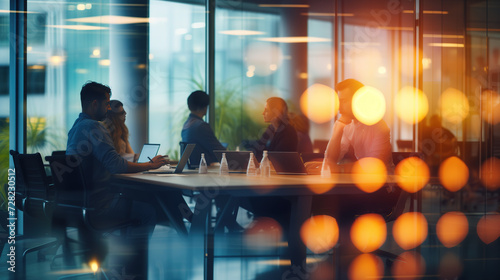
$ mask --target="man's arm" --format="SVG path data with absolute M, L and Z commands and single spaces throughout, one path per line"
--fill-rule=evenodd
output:
M 341 148 L 341 144 L 345 126 L 353 120 L 349 118 L 342 115 L 335 123 L 333 129 L 331 138 L 328 144 L 325 152 L 325 156 L 329 165 L 332 171 L 337 171 L 337 164 L 340 159 Z

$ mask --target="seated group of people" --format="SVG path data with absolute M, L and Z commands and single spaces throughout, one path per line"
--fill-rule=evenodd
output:
M 86 170 L 91 170 L 92 186 L 90 202 L 95 211 L 91 215 L 96 219 L 132 218 L 141 222 L 129 231 L 130 238 L 138 240 L 137 244 L 143 244 L 141 250 L 145 250 L 148 239 L 151 235 L 156 224 L 166 220 L 157 204 L 148 198 L 137 194 L 132 194 L 128 197 L 118 196 L 122 189 L 113 186 L 111 174 L 139 172 L 158 168 L 168 163 L 164 156 L 156 156 L 150 162 L 142 163 L 135 162 L 136 156 L 128 141 L 128 130 L 125 124 L 126 113 L 121 102 L 116 100 L 110 100 L 111 88 L 95 82 L 87 82 L 80 91 L 82 111 L 68 134 L 67 154 L 81 156 L 81 163 Z M 370 126 L 358 122 L 352 112 L 351 101 L 353 94 L 364 85 L 350 78 L 338 84 L 336 89 L 339 94 L 341 116 L 335 123 L 325 155 L 333 171 L 350 146 L 354 150 L 355 158 L 375 157 L 384 161 L 389 168 L 393 167 L 391 154 L 390 131 L 386 123 L 382 120 L 377 124 Z M 278 97 L 272 97 L 267 100 L 263 114 L 264 119 L 269 125 L 259 140 L 246 143 L 245 148 L 254 151 L 258 160 L 264 151 L 289 151 L 312 152 L 312 145 L 307 133 L 307 122 L 298 115 L 290 119 L 286 102 Z M 205 154 L 207 165 L 217 161 L 213 151 L 225 149 L 203 118 L 207 112 L 209 101 L 208 95 L 202 91 L 195 91 L 188 97 L 188 107 L 191 112 L 182 129 L 182 142 L 196 143 L 198 159 L 201 153 Z M 173 192 L 163 198 L 171 206 L 174 217 L 174 223 L 183 223 L 183 218 L 190 218 L 189 214 L 180 215 L 179 209 L 188 209 L 180 192 Z M 281 220 L 289 208 L 275 201 L 273 205 L 279 205 L 279 209 L 266 209 L 254 208 L 255 214 L 263 214 L 277 211 L 282 213 L 276 219 Z M 125 212 L 130 213 L 131 217 L 122 217 Z M 123 199 L 132 200 L 124 204 Z M 292 122 L 299 125 L 292 126 Z M 300 128 L 298 133 L 295 127 Z M 325 201 L 324 204 L 332 204 Z

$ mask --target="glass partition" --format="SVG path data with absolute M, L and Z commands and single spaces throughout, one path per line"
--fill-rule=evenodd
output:
M 7 210 L 7 192 L 3 185 L 7 184 L 9 163 L 9 116 L 10 110 L 9 87 L 9 54 L 10 40 L 9 36 L 10 32 L 10 23 L 9 18 L 11 14 L 7 12 L 9 9 L 9 3 L 5 1 L 0 4 L 0 85 L 0 212 L 3 212 Z
M 109 85 L 109 24 L 104 17 L 109 14 L 108 5 L 104 5 L 101 1 L 88 1 L 82 4 L 62 1 L 28 1 L 27 48 L 27 146 L 27 153 L 41 152 L 43 158 L 55 150 L 65 150 L 66 146 L 67 133 L 81 110 L 80 97 L 79 93 L 82 85 L 87 81 L 92 80 Z
M 205 7 L 203 3 L 195 4 L 156 0 L 150 1 L 149 12 L 149 106 L 149 141 L 162 144 L 160 153 L 168 154 L 175 159 L 179 158 L 179 145 L 182 127 L 189 113 L 187 106 L 187 98 L 192 91 L 199 90 L 205 90 L 206 83 L 205 78 Z

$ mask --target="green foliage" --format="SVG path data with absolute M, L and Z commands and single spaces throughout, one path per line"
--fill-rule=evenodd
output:
M 5 187 L 4 187 L 7 183 L 7 177 L 9 165 L 9 128 L 8 124 L 2 124 L 0 127 L 0 210 L 7 210 L 7 195 Z
M 27 132 L 26 136 L 27 142 L 27 153 L 33 153 L 40 152 L 43 159 L 45 155 L 49 155 L 53 151 L 59 149 L 64 149 L 66 142 L 66 137 L 65 133 L 59 132 L 55 129 L 49 130 L 45 125 L 45 118 L 33 118 L 27 122 Z M 7 183 L 7 177 L 9 165 L 9 123 L 0 124 L 0 205 L 0 209 L 6 210 L 7 204 L 7 199 L 6 190 L 3 186 Z
M 241 144 L 242 140 L 247 139 L 255 139 L 256 135 L 260 136 L 259 134 L 262 130 L 262 125 L 256 122 L 248 115 L 243 106 L 244 102 L 241 89 L 229 80 L 222 83 L 216 84 L 215 95 L 215 124 L 213 128 L 216 136 L 220 142 L 228 143 L 228 149 L 234 149 Z M 193 90 L 204 90 L 204 85 L 199 74 L 198 77 L 194 77 L 188 80 L 193 86 Z M 182 129 L 182 123 L 178 126 Z M 183 120 L 187 119 L 187 113 L 186 116 Z
M 251 139 L 255 138 L 255 135 L 258 135 L 262 128 L 261 124 L 254 122 L 244 109 L 244 101 L 240 90 L 232 86 L 228 83 L 224 83 L 223 85 L 216 87 L 215 114 L 215 123 L 214 132 L 220 141 L 228 143 L 228 149 L 234 149 L 245 139 Z

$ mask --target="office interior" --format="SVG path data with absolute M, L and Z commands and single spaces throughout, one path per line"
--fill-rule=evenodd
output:
M 378 98 L 362 110 L 378 113 L 391 129 L 391 143 L 394 152 L 419 152 L 433 159 L 428 163 L 431 180 L 409 198 L 405 211 L 421 211 L 427 224 L 427 233 L 419 246 L 406 250 L 399 246 L 391 230 L 393 222 L 387 224 L 387 238 L 382 248 L 397 254 L 410 253 L 418 258 L 411 269 L 401 269 L 397 260 L 366 254 L 339 256 L 338 243 L 317 252 L 308 249 L 308 264 L 297 270 L 290 270 L 290 262 L 279 253 L 284 245 L 279 242 L 260 252 L 244 241 L 246 230 L 237 233 L 227 232 L 215 236 L 214 279 L 360 279 L 366 276 L 350 273 L 377 266 L 374 278 L 417 279 L 500 279 L 500 178 L 500 126 L 500 18 L 500 1 L 494 0 L 299 0 L 237 1 L 217 0 L 49 0 L 12 0 L 0 2 L 0 184 L 3 245 L 7 241 L 8 171 L 13 165 L 9 150 L 46 156 L 57 150 L 65 150 L 68 132 L 81 110 L 79 93 L 82 85 L 90 80 L 109 85 L 112 90 L 111 99 L 121 100 L 126 111 L 131 145 L 137 153 L 144 143 L 161 143 L 160 153 L 178 160 L 182 126 L 189 113 L 185 100 L 193 90 L 205 90 L 211 98 L 206 119 L 221 142 L 227 143 L 229 151 L 239 149 L 243 139 L 258 139 L 265 129 L 262 113 L 267 97 L 278 96 L 286 100 L 291 112 L 307 116 L 314 152 L 323 153 L 337 118 L 335 84 L 351 77 L 370 87 Z M 161 226 L 155 230 L 149 255 L 149 279 L 203 279 L 203 264 L 192 264 L 182 250 L 190 245 L 179 239 L 171 228 Z M 83 263 L 75 270 L 50 265 L 55 251 L 46 250 L 46 259 L 37 258 L 37 253 L 28 255 L 26 279 L 52 279 L 80 273 L 80 279 L 93 279 L 89 265 Z M 466 224 L 461 240 L 452 244 L 443 240 L 459 231 L 455 226 L 465 221 L 454 222 L 443 232 L 437 232 L 438 223 L 451 214 L 465 218 Z M 19 212 L 16 229 L 19 236 L 34 230 L 30 218 Z M 445 128 L 454 136 L 451 151 L 448 146 L 451 139 L 437 135 L 425 135 L 425 129 L 434 125 Z M 248 230 L 254 223 L 252 214 L 241 209 L 237 220 Z M 445 177 L 457 179 L 468 173 L 458 189 L 448 190 Z M 11 276 L 4 246 L 0 275 Z M 443 162 L 452 157 L 458 165 L 444 167 Z M 360 266 L 365 257 L 373 261 Z

